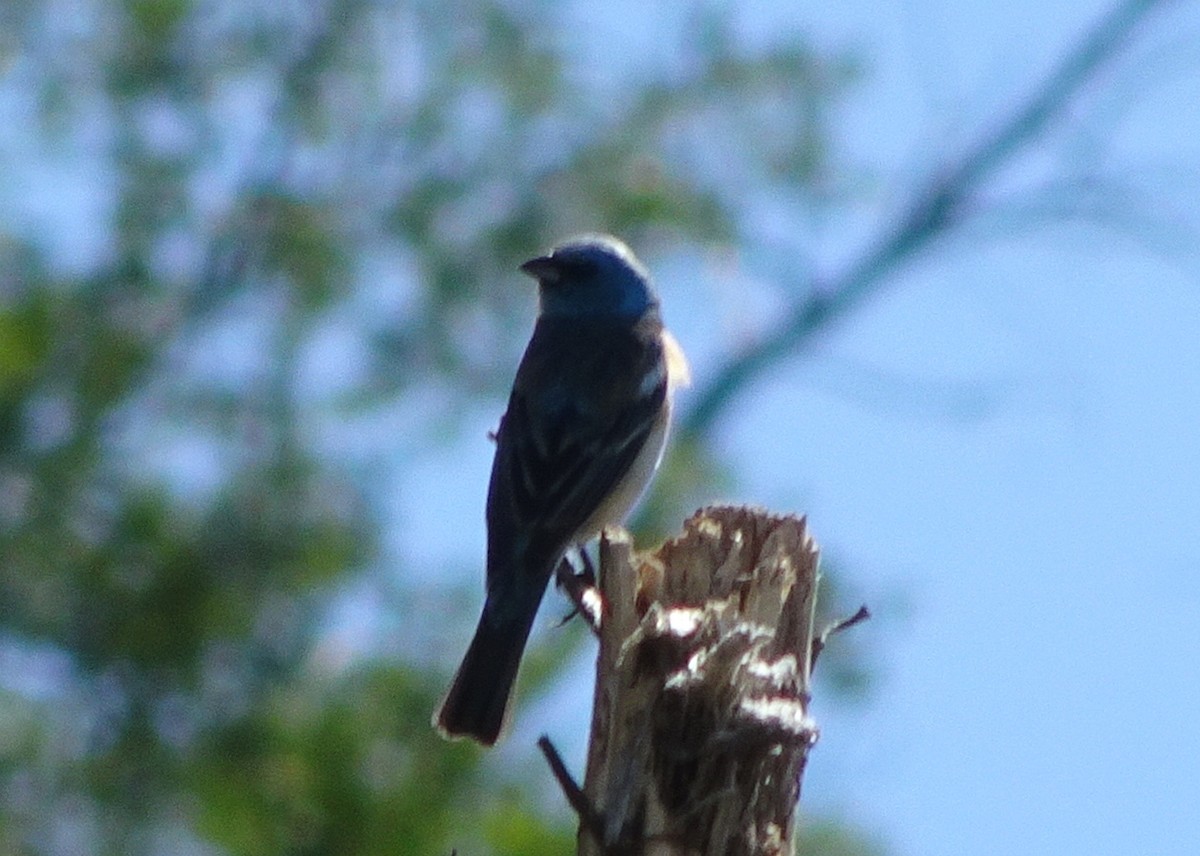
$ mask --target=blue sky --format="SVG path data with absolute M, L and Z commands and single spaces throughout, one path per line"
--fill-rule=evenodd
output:
M 1104 172 L 1148 186 L 1163 229 L 1129 231 L 1016 217 L 953 242 L 907 266 L 882 295 L 824 336 L 813 350 L 760 378 L 722 425 L 718 440 L 740 479 L 734 498 L 807 513 L 816 536 L 861 600 L 883 606 L 881 619 L 853 631 L 867 637 L 880 674 L 874 693 L 862 709 L 817 704 L 823 735 L 805 783 L 806 804 L 860 822 L 900 856 L 1022 854 L 1196 854 L 1200 845 L 1200 441 L 1200 256 L 1186 236 L 1200 224 L 1196 166 L 1200 161 L 1200 61 L 1180 47 L 1200 42 L 1200 7 L 1178 3 L 1144 29 L 1130 57 L 1103 77 L 1109 101 L 1089 90 L 1083 103 L 1105 117 L 1088 137 L 1055 145 L 1051 163 L 1099 149 Z M 839 119 L 846 160 L 867 169 L 881 192 L 856 218 L 829 226 L 814 257 L 836 271 L 940 153 L 949 154 L 1034 86 L 1053 60 L 1110 6 L 1106 3 L 860 3 L 745 6 L 744 28 L 751 40 L 790 27 L 823 45 L 856 47 L 869 64 Z M 698 376 L 712 370 L 733 338 L 726 309 L 742 303 L 748 283 L 715 266 L 653 259 L 670 324 L 695 358 Z M 580 756 L 589 691 L 582 677 L 545 702 L 526 706 L 515 744 L 545 730 Z M 412 482 L 483 495 L 489 449 L 475 441 L 412 474 Z M 428 544 L 431 558 L 447 549 L 469 566 L 483 539 L 458 532 Z M 655 44 L 655 31 L 633 31 L 639 18 L 613 14 L 599 23 L 608 37 Z M 1022 160 L 1005 179 L 1018 189 L 1045 174 L 1048 158 Z M 450 497 L 409 523 L 454 513 Z M 496 414 L 480 413 L 479 435 Z

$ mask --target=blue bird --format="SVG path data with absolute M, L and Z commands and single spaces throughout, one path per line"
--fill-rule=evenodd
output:
M 673 391 L 690 380 L 683 352 L 664 326 L 647 270 L 622 242 L 609 236 L 589 235 L 566 242 L 520 266 L 539 283 L 539 312 L 532 336 L 519 366 L 505 414 L 498 429 L 486 509 L 488 535 L 485 603 L 477 630 L 449 690 L 433 719 L 436 727 L 446 737 L 468 737 L 488 746 L 495 744 L 506 723 L 509 700 L 530 630 L 551 576 L 566 551 L 595 537 L 605 526 L 621 523 L 647 487 L 662 457 L 671 417 Z

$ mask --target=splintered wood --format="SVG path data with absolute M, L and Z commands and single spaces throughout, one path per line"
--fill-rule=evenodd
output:
M 789 854 L 804 762 L 818 732 L 808 713 L 818 553 L 802 519 L 738 507 L 709 507 L 686 521 L 683 534 L 649 555 L 633 555 L 627 534 L 615 533 L 602 541 L 600 559 L 603 602 L 596 691 L 584 794 L 590 809 L 579 830 L 579 854 Z

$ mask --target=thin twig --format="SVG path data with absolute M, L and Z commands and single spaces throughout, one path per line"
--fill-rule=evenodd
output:
M 580 825 L 600 840 L 602 825 L 602 819 L 582 789 L 570 774 L 556 748 L 547 735 L 543 735 L 537 740 L 537 745 L 545 757 L 553 775 L 560 786 L 567 800 L 580 819 Z
M 814 667 L 830 636 L 839 633 L 867 620 L 872 616 L 868 608 L 864 603 L 852 616 L 834 622 L 822 630 L 812 641 L 812 648 L 810 660 L 810 665 Z

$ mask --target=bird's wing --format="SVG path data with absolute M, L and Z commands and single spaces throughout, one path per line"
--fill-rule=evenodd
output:
M 549 552 L 560 551 L 625 476 L 650 435 L 667 393 L 667 380 L 659 329 L 578 330 L 539 324 L 521 367 L 499 435 L 489 499 L 489 538 L 523 537 L 545 545 Z

